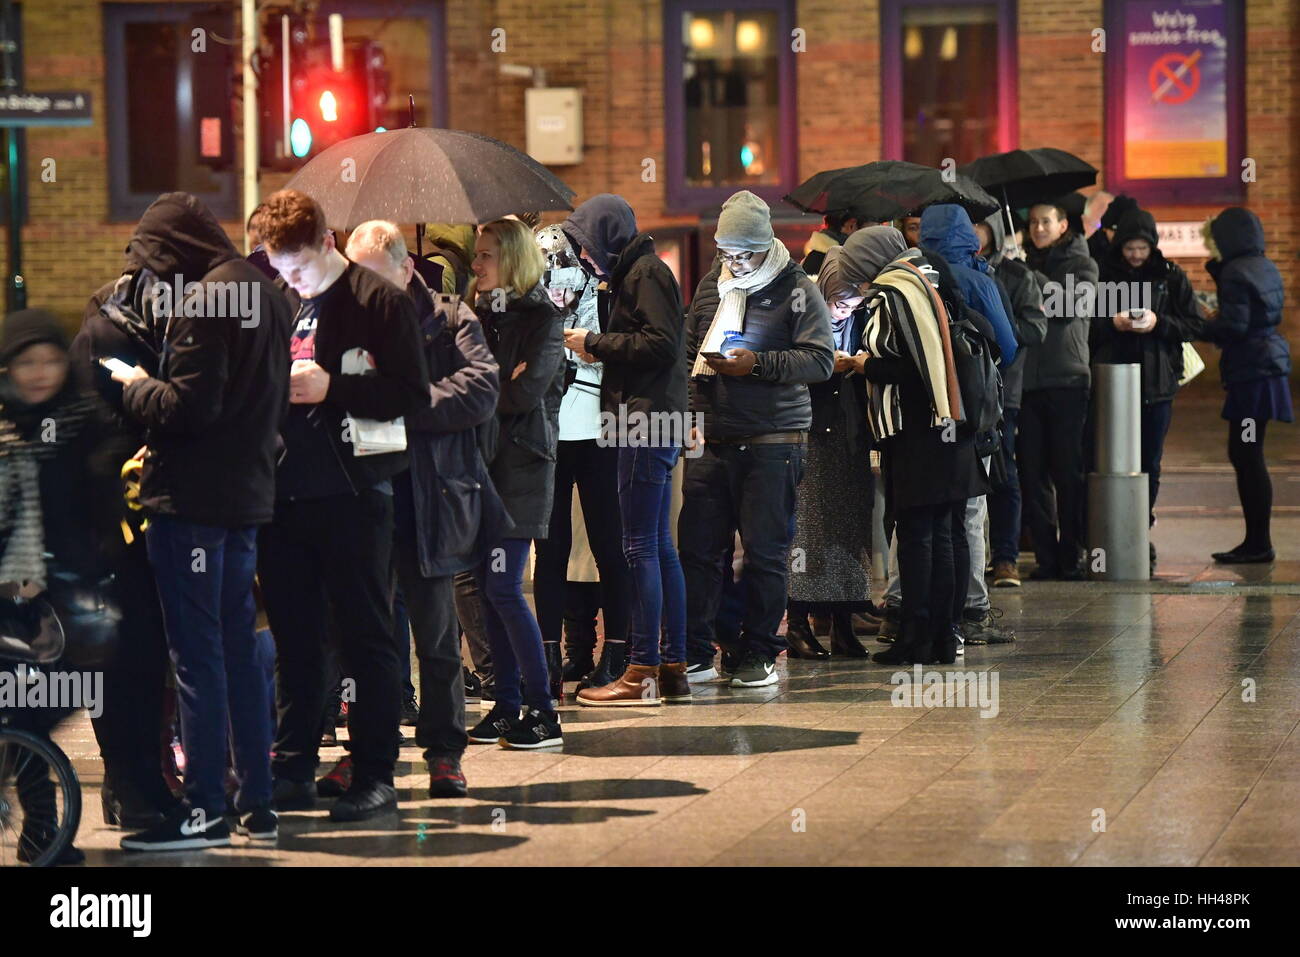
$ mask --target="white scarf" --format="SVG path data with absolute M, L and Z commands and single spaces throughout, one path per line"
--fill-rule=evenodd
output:
M 720 352 L 727 333 L 743 333 L 748 292 L 767 287 L 790 262 L 790 254 L 784 243 L 777 239 L 772 244 L 762 264 L 754 272 L 738 277 L 732 275 L 729 265 L 724 261 L 721 267 L 718 282 L 719 304 L 696 358 L 691 375 L 716 375 L 716 370 L 709 366 L 703 354 Z

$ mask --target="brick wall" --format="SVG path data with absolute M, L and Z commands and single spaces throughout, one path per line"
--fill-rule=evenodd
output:
M 550 85 L 580 87 L 584 93 L 584 162 L 556 170 L 583 197 L 607 190 L 627 196 L 645 226 L 692 222 L 693 218 L 665 214 L 663 12 L 658 0 L 446 0 L 449 121 L 453 127 L 476 130 L 524 147 L 524 81 L 496 73 L 501 61 L 545 67 Z M 24 4 L 25 66 L 30 88 L 88 88 L 94 94 L 96 123 L 87 128 L 31 130 L 28 134 L 30 223 L 24 234 L 24 267 L 30 303 L 52 307 L 75 325 L 89 291 L 116 274 L 131 225 L 109 223 L 101 4 L 92 0 L 41 0 Z M 1271 251 L 1288 284 L 1288 335 L 1300 352 L 1300 0 L 1247 0 L 1247 152 L 1258 161 L 1258 182 L 1250 185 L 1247 202 L 1264 220 Z M 798 0 L 794 23 L 806 31 L 807 51 L 796 56 L 799 174 L 880 158 L 880 45 L 878 0 Z M 1020 145 L 1054 145 L 1085 157 L 1104 171 L 1103 57 L 1091 51 L 1091 30 L 1102 23 L 1103 0 L 1021 0 L 1018 15 Z M 1216 209 L 1199 206 L 1156 206 L 1152 211 L 1163 220 L 1200 219 Z M 49 156 L 57 161 L 57 182 L 42 183 L 40 159 Z M 644 157 L 657 159 L 659 182 L 641 181 Z M 1200 262 L 1183 263 L 1198 286 L 1209 286 Z M 506 53 L 491 52 L 491 30 L 505 29 Z M 264 174 L 261 189 L 267 193 L 284 182 L 284 174 Z M 229 223 L 231 235 L 239 238 L 239 223 Z

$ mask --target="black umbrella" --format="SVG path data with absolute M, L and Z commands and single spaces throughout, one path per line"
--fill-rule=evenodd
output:
M 360 135 L 333 145 L 308 162 L 286 185 L 312 196 L 323 206 L 329 226 L 348 231 L 370 219 L 385 219 L 399 223 L 483 223 L 509 214 L 545 210 L 570 209 L 575 191 L 538 162 L 510 145 L 481 134 L 455 130 L 416 127 Z
M 979 158 L 959 168 L 958 172 L 967 175 L 990 192 L 1001 197 L 1009 207 L 1029 206 L 1035 202 L 1053 199 L 1096 182 L 1097 169 L 1071 153 L 1057 149 L 1044 147 L 1027 150 L 1014 150 Z
M 998 201 L 967 176 L 956 175 L 950 183 L 941 170 L 909 162 L 888 160 L 818 173 L 784 197 L 787 202 L 807 212 L 820 213 L 844 210 L 862 220 L 880 222 L 920 213 L 927 206 L 943 203 L 952 203 L 964 207 L 975 221 L 999 209 Z

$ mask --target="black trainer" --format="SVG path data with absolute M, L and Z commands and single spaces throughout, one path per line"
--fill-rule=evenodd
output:
M 563 745 L 563 740 L 558 715 L 554 712 L 543 712 L 536 709 L 527 709 L 523 716 L 501 738 L 501 746 L 508 749 L 536 749 Z
M 172 815 L 155 827 L 122 838 L 120 845 L 123 850 L 138 852 L 165 852 L 207 849 L 231 845 L 231 834 L 229 825 L 221 814 L 207 815 L 201 811 L 185 809 Z
M 240 815 L 235 831 L 253 842 L 275 842 L 278 838 L 278 816 L 270 807 L 260 807 Z
M 419 707 L 416 697 L 413 695 L 403 701 L 401 712 L 401 725 L 405 726 L 414 727 L 418 725 L 419 717 Z
M 309 781 L 299 781 L 284 778 L 275 780 L 272 799 L 274 807 L 277 811 L 311 810 L 316 806 L 317 790 L 315 782 Z
M 432 758 L 429 762 L 429 798 L 456 797 L 463 797 L 467 795 L 467 784 L 459 758 L 451 756 Z
M 391 784 L 375 781 L 368 782 L 356 782 L 333 806 L 330 811 L 330 820 L 344 822 L 362 821 L 387 812 L 394 812 L 397 807 L 396 790 Z
M 507 710 L 494 706 L 467 734 L 469 742 L 479 744 L 495 744 L 518 724 L 518 718 L 511 715 Z

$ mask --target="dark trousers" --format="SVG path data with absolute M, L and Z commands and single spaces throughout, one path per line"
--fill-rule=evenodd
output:
M 1004 423 L 1002 435 L 1002 456 L 1005 469 L 1002 481 L 994 486 L 992 493 L 988 496 L 990 552 L 992 562 L 1004 561 L 1017 562 L 1020 549 L 1021 517 L 1022 506 L 1020 480 L 1016 462 L 1016 437 L 1019 409 L 1005 409 L 1003 413 Z
M 1259 419 L 1256 425 L 1253 441 L 1243 441 L 1241 423 L 1229 421 L 1228 426 L 1228 456 L 1236 475 L 1236 481 L 1246 527 L 1245 538 L 1241 547 L 1247 551 L 1266 551 L 1271 548 L 1271 509 L 1273 498 L 1273 489 L 1264 453 L 1265 432 L 1269 419 Z
M 163 698 L 169 664 L 167 643 L 153 570 L 150 566 L 145 538 L 140 536 L 120 553 L 112 568 L 114 576 L 113 594 L 121 613 L 117 644 L 104 669 L 104 698 L 101 715 L 91 720 L 104 763 L 105 785 L 128 810 L 166 808 L 172 800 L 162 777 L 161 746 Z
M 225 773 L 231 741 L 240 786 L 235 805 L 241 811 L 271 805 L 271 703 L 268 697 L 271 661 L 262 654 L 255 633 L 255 609 L 252 591 L 257 561 L 257 533 L 252 526 L 230 529 L 191 523 L 168 516 L 153 515 L 146 533 L 149 556 L 155 573 L 169 648 L 177 677 L 177 693 L 186 763 L 185 790 L 189 806 L 211 817 L 226 811 Z
M 492 654 L 487 635 L 482 600 L 474 570 L 457 573 L 453 578 L 454 604 L 459 625 L 464 634 L 474 672 L 478 678 L 484 691 L 490 691 L 496 686 Z
M 1155 524 L 1154 509 L 1159 489 L 1163 448 L 1171 423 L 1173 402 L 1171 401 L 1151 403 L 1143 407 L 1141 415 L 1141 468 L 1148 474 L 1149 492 L 1150 524 Z
M 914 622 L 917 629 L 927 632 L 936 640 L 946 636 L 946 631 L 959 622 L 965 603 L 970 567 L 970 558 L 964 523 L 966 500 L 899 509 L 895 512 L 899 573 L 902 590 L 901 620 Z
M 631 664 L 657 666 L 660 662 L 661 629 L 664 643 L 663 658 L 666 663 L 680 663 L 686 661 L 686 598 L 683 571 L 671 532 L 672 474 L 680 449 L 633 446 L 618 449 L 618 494 L 623 527 L 623 547 L 633 580 L 633 604 L 628 636 Z
M 406 599 L 419 664 L 420 708 L 415 739 L 429 761 L 439 757 L 460 757 L 467 745 L 465 722 L 465 692 L 462 674 L 459 636 L 454 609 L 452 578 L 448 576 L 427 578 L 422 575 L 414 540 L 396 540 L 393 549 L 398 580 Z
M 577 485 L 588 542 L 599 573 L 605 636 L 622 641 L 627 635 L 631 581 L 622 546 L 622 528 L 619 510 L 618 449 L 612 446 L 602 447 L 594 440 L 568 441 L 558 443 L 555 496 L 547 539 L 535 541 L 534 598 L 537 620 L 544 642 L 559 642 L 564 614 L 567 574 L 572 542 L 571 511 L 573 488 Z
M 415 689 L 412 681 L 411 662 L 411 622 L 403 589 L 396 579 L 396 570 L 394 570 L 394 585 L 391 603 L 394 629 L 394 637 L 398 644 L 399 663 L 401 671 L 403 701 L 409 700 L 415 697 Z
M 785 639 L 776 634 L 786 608 L 789 567 L 788 558 L 793 532 L 796 489 L 803 475 L 805 450 L 803 445 L 737 445 L 707 442 L 701 456 L 687 459 L 683 487 L 683 505 L 678 524 L 678 541 L 686 584 L 689 660 L 696 661 L 701 649 L 715 640 L 714 623 L 718 611 L 725 553 L 730 552 L 735 530 L 739 530 L 744 550 L 742 580 L 746 598 L 741 631 L 742 649 L 772 659 L 786 649 Z
M 498 542 L 475 572 L 481 596 L 486 629 L 495 668 L 497 709 L 517 714 L 521 704 L 545 713 L 552 712 L 547 668 L 540 630 L 523 594 L 522 578 L 531 543 L 529 539 L 507 538 Z
M 275 777 L 311 781 L 316 771 L 327 678 L 325 643 L 332 619 L 339 647 L 340 671 L 355 683 L 355 700 L 349 703 L 348 724 L 355 781 L 391 783 L 397 755 L 401 700 L 401 673 L 389 599 L 393 511 L 391 496 L 372 489 L 354 495 L 341 495 L 313 501 L 277 502 L 274 522 L 262 528 L 259 575 L 270 626 L 275 637 L 278 723 L 274 760 Z
M 1085 387 L 1024 391 L 1018 425 L 1017 452 L 1025 518 L 1031 528 L 1038 567 L 1050 573 L 1074 571 L 1079 567 L 1084 549 L 1084 519 L 1086 500 L 1084 469 L 1084 427 L 1088 409 L 1088 391 Z

